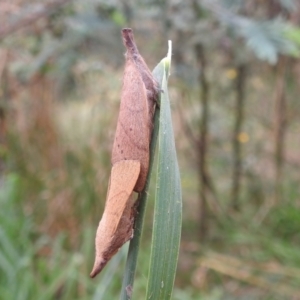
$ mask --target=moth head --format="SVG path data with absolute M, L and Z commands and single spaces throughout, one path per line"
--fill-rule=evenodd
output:
M 133 32 L 131 28 L 124 28 L 123 30 L 122 28 L 122 33 L 123 43 L 127 50 L 128 50 L 127 53 L 132 55 L 133 54 L 137 54 L 138 52 L 138 50 L 134 40 L 134 37 Z

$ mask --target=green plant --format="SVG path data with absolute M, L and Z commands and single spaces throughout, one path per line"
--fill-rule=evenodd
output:
M 156 111 L 154 119 L 154 131 L 151 144 L 151 157 L 150 168 L 145 189 L 139 196 L 140 205 L 138 217 L 136 221 L 135 235 L 130 245 L 121 295 L 121 299 L 131 299 L 135 272 L 146 204 L 155 151 L 156 141 L 157 137 L 159 142 L 158 149 L 156 192 L 150 262 L 150 269 L 148 278 L 147 293 L 146 299 L 170 299 L 172 293 L 176 271 L 179 249 L 181 232 L 182 202 L 180 177 L 176 153 L 168 93 L 167 82 L 171 61 L 171 44 L 170 42 L 168 56 L 161 61 L 153 71 L 154 76 L 161 85 L 162 91 L 160 96 L 159 107 Z

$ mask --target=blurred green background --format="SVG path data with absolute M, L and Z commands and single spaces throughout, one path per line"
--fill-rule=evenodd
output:
M 0 6 L 0 299 L 118 299 L 126 255 L 126 246 L 121 250 L 94 281 L 88 277 L 94 258 L 94 236 L 104 205 L 110 170 L 110 156 L 119 105 L 125 52 L 120 33 L 122 27 L 133 27 L 138 48 L 151 69 L 166 55 L 168 38 L 173 41 L 172 69 L 169 85 L 183 193 L 183 226 L 181 247 L 173 299 L 210 299 L 300 299 L 300 154 L 300 60 L 300 4 L 298 0 L 269 0 L 265 1 L 219 0 L 164 1 L 150 0 L 131 1 L 71 0 L 1 0 Z M 133 295 L 133 299 L 144 299 L 149 262 L 154 189 L 153 185 L 148 206 Z

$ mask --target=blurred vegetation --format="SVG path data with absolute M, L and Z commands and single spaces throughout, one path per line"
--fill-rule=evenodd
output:
M 170 79 L 170 95 L 183 190 L 183 227 L 181 249 L 173 299 L 300 299 L 300 235 L 300 192 L 299 188 L 300 106 L 298 101 L 300 85 L 300 9 L 298 0 L 243 1 L 239 0 L 148 1 L 56 0 L 14 0 L 0 3 L 0 140 L 0 299 L 115 299 L 119 296 L 126 252 L 123 248 L 96 281 L 88 278 L 94 255 L 94 235 L 104 204 L 110 168 L 110 154 L 118 110 L 124 60 L 120 28 L 132 27 L 141 52 L 151 69 L 164 56 L 168 38 L 173 41 L 172 75 Z M 152 187 L 133 294 L 134 299 L 144 298 L 148 272 L 154 187 Z

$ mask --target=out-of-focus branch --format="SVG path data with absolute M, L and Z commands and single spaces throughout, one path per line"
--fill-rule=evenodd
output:
M 242 173 L 242 149 L 241 144 L 239 140 L 239 135 L 241 134 L 244 121 L 245 117 L 244 115 L 245 105 L 245 100 L 246 78 L 246 65 L 242 64 L 237 68 L 236 89 L 236 97 L 235 118 L 233 132 L 233 139 L 232 143 L 233 149 L 233 164 L 232 187 L 232 204 L 232 208 L 236 211 L 238 211 L 240 207 L 239 201 L 241 185 Z
M 287 121 L 286 112 L 287 108 L 286 89 L 286 76 L 288 65 L 288 61 L 286 57 L 282 57 L 278 62 L 277 79 L 275 93 L 275 101 L 276 108 L 274 120 L 275 132 L 275 137 L 274 135 L 275 143 L 274 147 L 275 153 L 274 161 L 275 167 L 275 204 L 278 204 L 281 199 L 282 193 L 282 176 L 285 159 L 285 151 L 284 147 L 287 128 Z
M 184 110 L 181 104 L 179 103 L 178 102 L 179 109 L 177 110 L 178 112 L 180 122 L 184 132 L 188 139 L 191 143 L 193 147 L 193 149 L 197 149 L 201 146 L 199 146 L 200 141 L 199 140 L 195 135 L 192 128 L 187 120 L 186 116 L 184 114 Z M 182 90 L 181 93 L 181 99 L 185 99 L 185 91 Z
M 201 98 L 200 98 L 202 110 L 200 128 L 199 159 L 200 167 L 199 165 L 200 188 L 200 228 L 199 232 L 200 240 L 204 240 L 206 236 L 207 232 L 208 223 L 207 198 L 207 187 L 205 183 L 205 178 L 207 178 L 207 164 L 208 134 L 209 112 L 209 87 L 206 74 L 206 57 L 203 45 L 199 44 L 195 44 L 195 53 L 199 69 L 201 72 L 198 79 L 199 81 L 199 85 L 201 88 Z
M 39 19 L 48 15 L 57 9 L 73 0 L 51 0 L 42 5 L 38 4 L 32 9 L 30 9 L 31 13 L 20 13 L 21 17 L 19 19 L 9 22 L 8 23 L 3 25 L 0 29 L 0 40 L 13 33 L 18 30 L 30 25 L 39 20 Z M 24 10 L 28 11 L 28 10 L 27 6 Z

